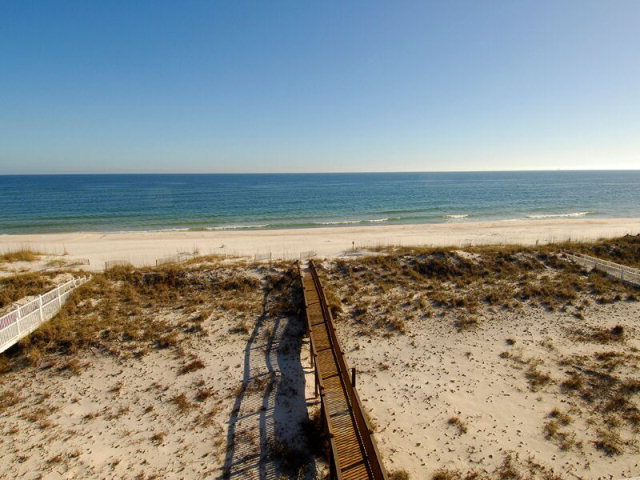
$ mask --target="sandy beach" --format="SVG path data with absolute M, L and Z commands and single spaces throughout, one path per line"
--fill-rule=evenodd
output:
M 342 255 L 355 235 L 378 234 L 381 242 L 388 228 L 268 232 L 224 232 L 212 234 L 217 240 L 235 238 L 247 248 L 256 248 L 262 238 L 275 243 L 277 233 L 294 244 L 336 255 L 319 263 L 346 358 L 358 373 L 357 388 L 372 422 L 384 464 L 393 479 L 622 479 L 639 473 L 637 434 L 640 417 L 638 369 L 640 340 L 636 319 L 640 313 L 637 288 L 580 268 L 563 257 L 564 245 L 441 249 L 388 249 L 375 255 Z M 93 276 L 65 305 L 62 312 L 0 358 L 0 474 L 21 478 L 155 478 L 317 479 L 328 471 L 317 427 L 319 399 L 315 396 L 296 267 L 292 261 L 269 264 L 202 257 L 192 262 L 149 269 L 114 269 Z M 606 221 L 592 222 L 536 222 L 484 224 L 405 227 L 392 238 L 419 238 L 428 245 L 454 238 L 459 242 L 496 243 L 509 231 L 512 242 L 535 243 L 576 235 L 600 237 L 631 232 L 638 222 Z M 126 250 L 132 257 L 157 244 L 157 233 L 34 235 L 32 248 L 48 248 L 62 241 L 70 253 L 116 258 Z M 39 278 L 55 283 L 68 267 L 11 277 L 11 271 L 37 270 L 38 261 L 5 263 L 4 292 L 38 288 L 12 279 Z M 617 256 L 638 267 L 637 236 L 574 246 L 574 250 Z M 154 252 L 161 255 L 209 234 L 173 232 Z M 321 251 L 322 232 L 335 242 Z
M 640 218 L 572 219 L 514 220 L 487 222 L 457 222 L 437 224 L 424 224 L 270 230 L 235 231 L 231 230 L 207 231 L 149 231 L 102 233 L 77 233 L 10 235 L 0 235 L 0 252 L 27 247 L 44 253 L 69 256 L 65 260 L 88 259 L 90 263 L 87 269 L 97 271 L 104 270 L 105 261 L 120 260 L 129 262 L 136 266 L 154 265 L 158 259 L 179 254 L 246 256 L 271 255 L 273 259 L 298 259 L 301 253 L 312 251 L 321 257 L 335 257 L 348 254 L 350 250 L 393 245 L 461 246 L 513 244 L 531 245 L 570 240 L 586 241 L 640 233 Z

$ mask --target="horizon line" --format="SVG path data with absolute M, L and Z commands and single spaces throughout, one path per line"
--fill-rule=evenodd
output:
M 407 174 L 412 173 L 497 173 L 520 172 L 580 172 L 603 171 L 640 171 L 640 168 L 559 168 L 555 169 L 518 169 L 496 170 L 408 170 L 404 171 L 400 170 L 354 171 L 292 171 L 272 172 L 262 171 L 248 172 L 244 171 L 230 172 L 199 171 L 189 172 L 168 171 L 128 172 L 119 171 L 113 172 L 48 172 L 26 173 L 0 173 L 0 176 L 61 176 L 66 175 L 70 176 L 75 175 L 134 175 L 309 175 L 332 174 L 386 174 L 403 173 Z

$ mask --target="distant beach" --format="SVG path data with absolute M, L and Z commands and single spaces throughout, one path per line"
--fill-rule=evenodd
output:
M 530 245 L 571 240 L 586 241 L 640 233 L 640 217 L 614 219 L 558 218 L 428 224 L 331 227 L 277 230 L 159 231 L 99 233 L 93 232 L 46 234 L 0 235 L 0 252 L 28 248 L 45 253 L 64 255 L 67 260 L 82 259 L 90 262 L 86 269 L 102 270 L 107 261 L 122 260 L 137 266 L 155 265 L 156 261 L 180 254 L 184 257 L 210 255 L 242 256 L 251 258 L 296 259 L 306 255 L 326 257 L 352 256 L 375 247 L 398 245 L 460 246 L 514 244 Z

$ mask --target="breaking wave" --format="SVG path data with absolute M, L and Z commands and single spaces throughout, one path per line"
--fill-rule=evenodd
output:
M 528 215 L 525 217 L 532 219 L 556 218 L 567 217 L 581 217 L 587 215 L 592 212 L 586 211 L 582 212 L 577 212 L 557 214 L 544 214 Z

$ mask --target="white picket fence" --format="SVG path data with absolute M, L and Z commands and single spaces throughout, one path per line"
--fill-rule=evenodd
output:
M 190 259 L 194 258 L 194 255 L 187 253 L 177 253 L 179 254 L 164 257 L 156 259 L 156 266 L 175 263 L 179 263 L 184 261 Z
M 314 250 L 310 250 L 308 251 L 300 252 L 299 257 L 300 261 L 308 260 L 317 256 L 317 252 L 313 251 Z
M 42 324 L 56 315 L 72 291 L 80 285 L 88 280 L 88 277 L 84 277 L 71 280 L 61 285 L 0 317 L 0 353 L 4 351 L 32 332 Z
M 131 267 L 133 266 L 131 262 L 127 260 L 106 260 L 105 263 L 104 269 L 105 271 L 115 267 Z
M 254 256 L 254 260 L 255 262 L 266 261 L 264 260 L 271 262 L 272 258 L 272 254 L 273 253 L 270 252 L 266 253 L 256 253 Z
M 567 253 L 566 256 L 574 262 L 587 268 L 594 268 L 603 272 L 610 276 L 625 282 L 638 286 L 640 286 L 640 270 L 627 266 L 604 260 L 584 254 L 573 255 Z

